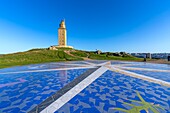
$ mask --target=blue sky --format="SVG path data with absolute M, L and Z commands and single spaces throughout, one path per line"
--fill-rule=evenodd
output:
M 0 54 L 16 52 L 21 51 L 25 51 L 34 48 L 45 48 L 51 45 L 57 45 L 58 42 L 57 31 L 60 21 L 65 18 L 66 22 L 67 32 L 68 36 L 68 45 L 74 46 L 77 49 L 88 50 L 92 50 L 99 49 L 103 51 L 107 51 L 118 52 L 122 51 L 129 52 L 170 52 L 170 0 L 0 0 Z

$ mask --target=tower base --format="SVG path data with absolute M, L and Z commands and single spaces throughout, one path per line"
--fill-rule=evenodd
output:
M 73 47 L 71 46 L 61 46 L 57 45 L 56 48 L 68 48 L 73 49 Z

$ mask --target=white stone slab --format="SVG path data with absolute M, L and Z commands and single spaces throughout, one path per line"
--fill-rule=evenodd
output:
M 94 63 L 83 61 L 85 63 L 92 66 L 93 66 L 97 65 Z

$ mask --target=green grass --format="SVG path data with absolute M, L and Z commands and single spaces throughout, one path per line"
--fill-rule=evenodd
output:
M 76 56 L 83 57 L 87 57 L 89 55 L 85 52 L 81 51 L 75 51 L 77 52 L 72 52 L 70 53 Z
M 49 50 L 41 49 L 43 50 L 33 50 L 25 52 L 21 52 L 12 54 L 1 55 L 0 58 L 0 68 L 4 68 L 12 66 L 17 66 L 22 65 L 33 64 L 40 63 L 51 62 L 64 61 L 81 60 L 82 60 L 81 58 L 73 57 L 67 54 L 63 51 L 61 50 L 57 51 Z
M 58 48 L 60 47 L 56 48 L 59 50 L 74 50 L 71 48 L 60 48 L 62 47 Z
M 132 56 L 123 56 L 125 57 L 119 56 L 107 56 L 106 54 L 102 54 L 101 56 L 101 54 L 99 55 L 94 53 L 90 53 L 89 59 L 90 57 L 90 59 L 103 60 L 118 60 L 131 61 L 143 61 L 143 59 L 134 57 Z
M 88 52 L 77 50 L 76 52 L 72 52 L 70 53 L 76 56 L 83 57 L 87 57 L 89 54 L 89 58 L 91 59 L 98 60 L 117 60 L 132 61 L 143 61 L 143 59 L 142 58 L 138 58 L 128 55 L 120 56 L 116 56 L 104 54 L 99 54 L 99 55 L 93 52 Z
M 82 56 L 83 57 L 87 57 L 87 55 L 90 59 L 101 60 L 119 60 L 138 61 L 142 61 L 143 59 L 138 58 L 130 56 L 126 55 L 128 56 L 121 57 L 123 56 L 118 56 L 108 55 L 104 53 L 99 55 L 94 53 L 94 52 L 85 51 L 75 50 L 75 52 L 71 52 L 72 55 L 75 55 L 73 56 L 71 56 L 65 53 L 64 50 L 70 50 L 66 48 L 57 50 L 48 50 L 44 48 L 41 49 L 33 49 L 25 52 L 21 52 L 10 54 L 0 55 L 0 68 L 4 68 L 12 66 L 17 66 L 31 64 L 41 63 L 50 62 L 67 61 L 83 60 Z

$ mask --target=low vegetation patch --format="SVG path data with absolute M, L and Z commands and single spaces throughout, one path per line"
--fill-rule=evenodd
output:
M 56 51 L 52 50 L 48 50 L 42 49 L 44 50 L 39 50 L 35 49 L 37 50 L 26 51 L 28 52 L 22 52 L 11 54 L 1 55 L 0 58 L 0 68 L 3 68 L 12 66 L 16 66 L 29 64 L 42 63 L 49 62 L 66 61 L 78 60 L 82 60 L 81 58 L 73 57 L 67 54 L 63 51 L 62 50 Z
M 4 68 L 12 66 L 17 66 L 31 64 L 41 63 L 50 62 L 67 61 L 83 60 L 83 58 L 87 58 L 97 60 L 122 60 L 137 61 L 141 61 L 144 59 L 134 57 L 125 53 L 115 53 L 107 52 L 99 54 L 95 54 L 97 53 L 93 51 L 87 51 L 75 50 L 68 48 L 63 48 L 56 50 L 48 50 L 44 48 L 40 49 L 34 49 L 24 52 L 19 52 L 17 53 L 0 55 L 0 68 Z M 68 51 L 70 50 L 71 55 L 65 52 L 66 50 Z
M 144 59 L 134 57 L 132 56 L 127 56 L 129 55 L 125 56 L 116 56 L 105 54 L 100 54 L 90 53 L 89 57 L 90 59 L 103 60 L 121 60 L 134 61 L 141 61 Z
M 88 53 L 86 52 L 80 51 L 77 51 L 73 52 L 69 52 L 72 54 L 76 56 L 83 57 L 87 57 L 88 55 Z

